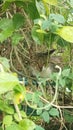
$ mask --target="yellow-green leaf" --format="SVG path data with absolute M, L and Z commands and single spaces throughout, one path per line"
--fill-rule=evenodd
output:
M 63 27 L 58 29 L 56 32 L 56 34 L 57 34 L 65 40 L 71 43 L 73 43 L 73 27 L 71 26 L 63 26 Z
M 52 5 L 57 5 L 58 1 L 59 0 L 42 0 L 46 3 Z
M 3 119 L 3 124 L 7 126 L 8 126 L 12 124 L 12 116 L 10 115 L 6 115 Z
M 2 94 L 11 90 L 13 90 L 14 87 L 18 84 L 19 84 L 18 78 L 12 74 L 10 73 L 4 72 L 0 72 L 0 94 Z
M 23 119 L 25 120 L 21 120 L 19 124 L 23 129 L 24 127 L 24 130 L 34 130 L 36 126 L 34 122 L 28 119 Z

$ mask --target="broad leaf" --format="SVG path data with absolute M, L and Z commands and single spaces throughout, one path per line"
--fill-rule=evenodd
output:
M 62 72 L 62 76 L 65 77 L 69 77 L 70 73 L 70 69 L 64 69 Z
M 7 103 L 2 100 L 0 100 L 0 110 L 9 114 L 14 114 L 14 109 L 7 104 Z
M 41 29 L 42 28 L 44 30 L 49 30 L 50 26 L 51 26 L 51 22 L 48 20 L 44 20 L 42 23 Z
M 49 113 L 51 116 L 55 116 L 59 117 L 59 111 L 55 108 L 51 108 L 51 111 L 50 109 Z
M 35 130 L 45 130 L 45 129 L 38 125 L 37 124 Z
M 59 23 L 64 24 L 65 22 L 65 21 L 64 17 L 60 14 L 50 14 L 49 19 L 52 20 L 57 21 Z
M 23 119 L 25 120 L 21 120 L 19 124 L 23 129 L 24 127 L 24 130 L 34 130 L 34 129 L 36 126 L 33 121 L 32 121 L 28 119 Z
M 19 29 L 21 26 L 22 28 L 22 26 L 24 23 L 24 16 L 22 14 L 18 13 L 16 13 L 13 17 L 12 21 L 13 19 L 13 24 L 15 29 Z
M 6 127 L 6 130 L 23 130 L 25 129 L 19 126 L 20 125 L 13 123 L 15 124 L 9 125 L 11 126 Z
M 45 14 L 45 10 L 46 12 L 45 8 L 47 7 L 44 6 L 45 4 L 43 1 L 36 1 L 36 6 L 38 11 L 40 15 L 43 14 Z M 48 4 L 46 4 L 46 5 L 47 5 Z M 49 11 L 49 8 L 48 9 Z
M 63 27 L 58 29 L 56 32 L 56 34 L 57 34 L 63 38 L 65 40 L 69 42 L 73 43 L 73 27 L 71 26 L 63 26 Z
M 40 16 L 36 6 L 35 0 L 32 0 L 32 2 L 25 3 L 25 6 L 23 7 L 24 9 L 27 13 L 29 17 L 33 20 L 39 18 Z M 28 6 L 27 7 L 27 5 L 28 5 Z
M 20 121 L 19 117 L 17 113 L 15 113 L 14 116 L 15 121 L 19 122 Z M 23 118 L 27 118 L 27 116 L 25 112 L 24 111 L 20 111 L 21 115 Z
M 7 18 L 4 18 L 0 20 L 0 29 L 3 30 L 5 30 L 12 27 L 13 25 L 12 20 Z M 3 31 L 0 31 L 0 33 L 1 32 Z
M 66 83 L 66 80 L 64 78 L 60 77 L 59 82 L 59 84 L 63 87 L 65 87 Z
M 4 70 L 7 71 L 10 69 L 9 60 L 8 59 L 4 57 L 0 57 L 0 62 L 3 66 Z
M 6 126 L 8 126 L 12 124 L 12 116 L 11 115 L 7 115 L 5 116 L 4 116 L 3 120 L 3 124 Z
M 9 19 L 5 18 L 7 19 L 2 19 L 0 22 L 0 31 L 1 29 L 0 34 L 0 41 L 2 42 L 12 35 L 13 31 L 14 33 L 14 28 L 13 23 L 11 19 Z
M 12 74 L 5 72 L 0 72 L 0 94 L 2 94 L 11 90 L 18 84 L 19 84 L 18 78 Z
M 47 111 L 44 111 L 41 115 L 41 116 L 45 122 L 49 123 L 50 119 L 49 114 Z
M 44 33 L 38 32 L 38 29 L 40 29 L 36 26 L 34 26 L 32 30 L 32 37 L 34 41 L 38 44 L 39 44 L 43 43 L 44 35 Z

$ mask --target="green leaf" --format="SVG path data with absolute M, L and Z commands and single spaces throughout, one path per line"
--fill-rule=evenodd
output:
M 2 30 L 7 30 L 7 29 L 12 27 L 13 25 L 12 20 L 7 18 L 4 18 L 0 20 L 0 30 L 1 28 L 0 33 L 1 31 Z
M 17 113 L 15 113 L 14 116 L 15 121 L 18 122 L 20 121 L 19 117 Z
M 5 18 L 1 20 L 0 23 L 0 31 L 1 29 L 0 34 L 0 41 L 2 42 L 12 35 L 12 34 L 14 31 L 14 29 L 12 19 L 8 19 L 6 18 L 5 20 Z
M 28 4 L 25 4 L 24 9 L 27 13 L 29 17 L 33 20 L 39 18 L 40 16 L 36 6 L 36 4 L 34 0 L 31 1 L 33 2 L 28 2 Z M 27 5 L 28 5 L 28 6 L 27 7 Z
M 23 38 L 21 34 L 16 33 L 15 32 L 11 38 L 12 40 L 12 45 L 15 45 L 19 44 L 20 41 L 24 39 Z
M 5 102 L 1 100 L 0 101 L 0 110 L 9 114 L 14 114 L 14 109 Z
M 17 113 L 14 114 L 14 118 L 18 123 L 20 121 L 19 117 Z M 27 116 L 25 112 L 24 111 L 20 111 L 21 115 L 23 118 L 27 118 Z
M 44 111 L 41 115 L 41 116 L 45 122 L 49 123 L 50 119 L 49 114 L 47 111 Z
M 26 91 L 25 87 L 23 87 L 23 86 L 19 84 L 17 85 L 13 88 L 13 89 L 15 93 L 22 93 L 25 97 Z
M 64 110 L 64 117 L 65 121 L 69 123 L 73 123 L 73 114 L 72 116 L 71 111 L 67 110 Z
M 36 1 L 36 6 L 38 11 L 40 15 L 42 14 L 46 14 L 47 10 L 50 10 L 48 9 L 50 8 L 47 9 L 47 6 L 49 6 L 42 1 Z
M 59 82 L 59 84 L 63 87 L 65 87 L 66 83 L 66 80 L 64 78 L 60 77 Z
M 0 62 L 3 66 L 4 70 L 7 71 L 10 69 L 9 60 L 8 59 L 4 57 L 0 57 Z
M 44 43 L 43 42 L 44 38 L 44 34 L 36 31 L 39 29 L 37 26 L 34 26 L 32 30 L 32 37 L 34 41 L 38 44 Z
M 65 77 L 69 77 L 70 73 L 70 69 L 64 69 L 62 72 L 62 76 Z
M 6 2 L 13 2 L 18 1 L 16 0 L 3 0 Z M 29 2 L 29 0 L 18 0 L 19 1 L 25 2 Z M 30 1 L 31 1 L 32 0 L 30 0 Z
M 11 115 L 7 115 L 5 116 L 4 116 L 3 120 L 3 124 L 6 126 L 10 126 L 12 123 L 12 116 Z
M 59 111 L 55 108 L 51 108 L 51 111 L 50 109 L 49 113 L 51 116 L 55 116 L 59 117 Z
M 3 110 L 4 111 L 7 113 L 10 114 L 14 114 L 14 109 L 13 108 L 9 106 L 5 106 Z M 6 110 L 4 110 L 4 109 L 5 109 Z
M 46 32 L 45 31 L 41 29 L 37 29 L 36 32 L 42 34 L 46 34 Z
M 20 111 L 21 115 L 23 118 L 27 118 L 26 112 L 22 111 Z
M 12 21 L 13 19 L 13 24 L 15 29 L 19 29 L 21 26 L 22 28 L 22 26 L 24 23 L 24 16 L 22 14 L 18 13 L 16 13 L 13 17 Z
M 5 11 L 10 8 L 10 4 L 12 3 L 8 2 L 4 2 L 2 6 L 2 12 Z
M 73 9 L 73 0 L 69 0 L 68 2 Z
M 50 20 L 54 20 L 58 22 L 59 23 L 64 24 L 65 22 L 65 21 L 64 17 L 60 14 L 50 14 L 49 17 Z
M 11 90 L 13 90 L 14 87 L 18 84 L 19 84 L 18 78 L 12 74 L 10 73 L 4 72 L 0 72 L 0 94 L 2 94 Z
M 71 43 L 73 43 L 73 27 L 71 26 L 63 26 L 63 27 L 58 29 L 57 31 L 56 29 L 56 34 L 57 34 L 65 40 Z
M 55 5 L 54 6 L 58 4 L 58 1 L 56 0 L 42 0 L 46 3 L 51 5 Z
M 36 126 L 33 121 L 32 121 L 28 119 L 23 119 L 25 120 L 21 120 L 19 124 L 20 126 L 26 130 L 34 130 L 34 129 Z
M 6 127 L 6 130 L 24 130 L 24 128 L 22 128 L 17 124 L 13 123 L 15 124 L 9 125 L 11 126 Z
M 47 29 L 48 31 L 51 25 L 51 22 L 48 20 L 44 20 L 42 23 L 41 29 L 42 28 L 44 30 L 46 30 Z
M 42 110 L 37 110 L 37 115 L 40 115 L 42 112 Z
M 45 129 L 38 125 L 37 124 L 35 130 L 45 130 Z

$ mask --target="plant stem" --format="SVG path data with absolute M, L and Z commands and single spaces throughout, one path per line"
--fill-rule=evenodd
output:
M 14 103 L 14 106 L 19 118 L 19 120 L 22 120 L 22 118 L 18 105 Z

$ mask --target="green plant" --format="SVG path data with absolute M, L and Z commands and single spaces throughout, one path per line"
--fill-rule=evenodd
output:
M 67 129 L 64 124 L 63 122 L 64 120 L 63 116 L 68 120 L 71 116 L 70 117 L 67 111 L 66 114 L 62 114 L 63 111 L 60 109 L 67 108 L 72 108 L 72 106 L 64 106 L 65 104 L 65 96 L 71 97 L 70 101 L 72 101 L 73 95 L 73 59 L 72 55 L 73 51 L 73 44 L 72 46 L 73 40 L 73 4 L 72 0 L 63 0 L 65 1 L 57 0 L 21 0 L 1 0 L 0 7 L 0 47 L 4 45 L 8 45 L 8 47 L 7 48 L 3 48 L 3 51 L 7 51 L 5 50 L 9 48 L 10 45 L 10 49 L 9 55 L 5 55 L 2 57 L 0 57 L 0 93 L 0 108 L 2 115 L 3 119 L 1 121 L 1 129 L 11 130 L 15 129 L 19 130 L 23 130 L 24 128 L 27 130 L 35 129 L 37 130 L 41 130 L 45 129 L 40 126 L 36 125 L 36 120 L 35 123 L 31 119 L 32 115 L 30 114 L 28 119 L 27 112 L 22 111 L 22 104 L 26 104 L 34 110 L 36 110 L 36 112 L 40 119 L 42 118 L 45 122 L 49 123 L 51 117 L 56 119 L 57 117 L 60 121 L 61 125 Z M 56 73 L 52 72 L 52 74 L 48 76 L 44 77 L 42 71 L 43 71 L 46 75 L 46 73 L 49 67 L 48 68 L 48 63 L 51 64 L 48 62 L 52 62 L 54 65 L 58 65 L 58 68 L 60 72 Z M 17 76 L 21 76 L 23 79 L 27 77 L 27 84 L 30 86 L 25 89 L 24 84 L 23 82 L 23 85 L 20 84 Z M 59 66 L 57 60 L 56 60 L 55 64 L 52 58 L 53 55 L 55 60 L 56 56 L 61 57 L 63 61 L 60 61 Z M 28 72 L 33 71 L 29 69 L 33 67 L 33 70 L 37 70 L 35 72 L 35 77 L 32 77 L 30 73 Z M 50 57 L 50 49 L 52 49 L 56 50 L 54 55 L 53 53 Z M 12 71 L 16 71 L 16 74 L 12 73 Z M 7 58 L 8 56 L 9 61 L 4 57 L 6 56 Z M 62 95 L 62 99 L 60 99 L 60 94 Z M 3 53 L 0 52 L 2 56 Z M 36 85 L 37 87 L 37 92 L 36 89 Z M 58 52 L 62 51 L 62 53 Z M 44 72 L 43 70 L 45 67 Z M 41 60 L 38 59 L 43 59 Z M 9 64 L 10 61 L 10 66 Z M 30 126 L 28 125 L 31 124 Z

